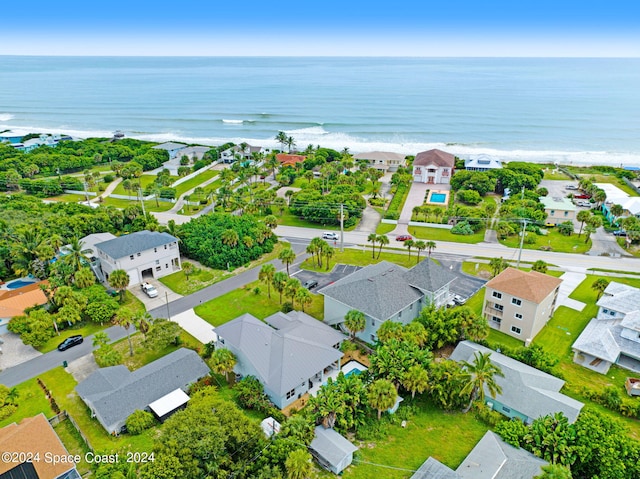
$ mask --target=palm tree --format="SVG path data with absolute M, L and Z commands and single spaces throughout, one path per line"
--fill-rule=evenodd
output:
M 469 395 L 470 401 L 465 413 L 469 411 L 474 401 L 478 398 L 483 404 L 485 397 L 485 386 L 489 391 L 490 395 L 495 398 L 497 394 L 502 393 L 502 388 L 494 381 L 494 376 L 505 377 L 500 368 L 491 362 L 490 357 L 491 353 L 487 353 L 477 352 L 474 356 L 475 358 L 472 364 L 465 361 L 461 362 L 465 371 L 465 377 L 466 383 L 460 394 L 463 395 Z
M 269 215 L 265 216 L 264 221 L 265 225 L 271 229 L 273 229 L 277 227 L 277 218 L 273 215 Z
M 286 264 L 287 275 L 290 277 L 289 266 L 291 264 L 295 261 L 296 257 L 296 255 L 294 251 L 290 248 L 284 248 L 280 253 L 278 257 L 279 260 Z
M 287 479 L 304 479 L 308 478 L 312 470 L 311 455 L 304 449 L 295 449 L 289 453 L 285 461 L 285 468 L 287 476 Z
M 273 283 L 274 289 L 280 294 L 279 303 L 282 304 L 282 297 L 288 277 L 286 273 L 279 271 L 274 274 Z
M 189 276 L 195 272 L 195 267 L 193 263 L 187 262 L 183 262 L 182 265 L 182 270 L 187 280 L 189 279 Z
M 578 213 L 576 219 L 581 222 L 579 232 L 579 238 L 581 235 L 584 223 L 588 221 L 591 218 L 592 214 L 590 210 L 583 210 L 579 212 Z
M 236 364 L 236 358 L 230 350 L 221 348 L 214 351 L 212 355 L 209 363 L 213 372 L 216 374 L 220 374 L 224 375 L 227 380 L 229 380 L 229 373 L 232 372 Z
M 272 154 L 269 154 L 265 162 L 265 167 L 271 169 L 273 179 L 275 180 L 275 169 L 279 166 L 279 162 L 278 161 L 275 153 L 270 153 Z
M 603 189 L 598 189 L 595 193 L 593 197 L 593 198 L 598 204 L 598 209 L 606 199 L 606 193 Z
M 81 267 L 76 273 L 74 277 L 74 283 L 78 288 L 83 289 L 89 287 L 95 283 L 95 275 L 89 267 Z
M 591 288 L 595 291 L 597 292 L 597 299 L 601 299 L 600 298 L 609 284 L 609 281 L 604 278 L 598 278 L 592 283 Z
M 293 147 L 294 148 L 296 145 L 295 140 L 292 136 L 288 136 L 286 142 L 286 143 L 288 147 L 288 152 L 290 153 Z
M 377 258 L 379 258 L 381 254 L 382 247 L 389 244 L 389 240 L 388 236 L 384 235 L 378 235 L 377 237 L 377 241 L 379 244 L 379 249 L 378 253 Z
M 372 243 L 372 258 L 376 257 L 375 256 L 375 245 L 378 239 L 378 235 L 374 233 L 370 233 L 367 239 L 368 242 Z
M 328 246 L 323 249 L 322 254 L 326 260 L 326 269 L 328 272 L 329 268 L 329 263 L 330 259 L 334 256 L 335 252 L 334 248 L 327 245 Z
M 422 393 L 427 389 L 429 384 L 429 378 L 427 370 L 419 365 L 412 365 L 407 371 L 401 381 L 403 387 L 412 393 L 412 398 L 415 398 L 415 392 Z
M 228 230 L 223 231 L 221 235 L 221 239 L 222 243 L 231 247 L 235 247 L 239 241 L 239 235 L 235 230 L 231 229 L 226 229 Z
M 126 329 L 129 346 L 130 352 L 130 356 L 133 356 L 134 353 L 129 329 L 133 325 L 134 321 L 134 315 L 133 311 L 125 307 L 121 307 L 113 318 L 113 323 Z
M 366 324 L 366 319 L 364 313 L 357 310 L 351 310 L 346 313 L 344 325 L 350 331 L 352 341 L 355 337 L 356 333 L 360 332 L 365 330 Z
M 108 281 L 109 285 L 120 293 L 120 302 L 122 303 L 124 300 L 124 295 L 127 288 L 130 282 L 130 278 L 128 274 L 123 269 L 119 269 L 113 271 L 109 276 Z
M 436 245 L 435 241 L 427 241 L 426 243 L 426 247 L 428 251 L 428 255 L 430 258 L 432 251 L 432 250 L 436 249 Z
M 405 246 L 408 250 L 409 256 L 409 260 L 411 256 L 411 248 L 415 246 L 415 242 L 414 241 L 410 239 L 411 240 L 406 240 L 404 243 L 404 248 Z
M 346 409 L 344 396 L 337 388 L 333 387 L 333 379 L 328 377 L 327 384 L 322 386 L 319 393 L 315 396 L 311 397 L 309 401 L 309 407 L 321 420 L 322 425 L 326 428 L 333 428 L 338 414 L 343 414 Z
M 489 263 L 490 267 L 492 270 L 492 276 L 494 277 L 501 273 L 508 265 L 508 263 L 501 257 L 497 258 L 492 258 Z
M 535 476 L 535 479 L 572 479 L 572 474 L 569 466 L 558 464 L 549 464 L 541 468 L 543 472 L 541 475 Z
M 279 131 L 274 139 L 279 142 L 281 146 L 281 151 L 285 150 L 284 149 L 284 145 L 286 145 L 288 140 L 288 138 L 285 132 L 283 131 Z
M 541 260 L 537 260 L 532 266 L 532 270 L 541 273 L 546 274 L 548 269 L 548 265 L 545 261 Z
M 83 249 L 83 244 L 79 238 L 75 237 L 71 239 L 69 244 L 67 248 L 67 254 L 63 257 L 63 261 L 72 266 L 74 274 L 86 263 L 88 263 L 91 261 L 87 255 L 91 253 L 92 249 Z
M 276 273 L 276 269 L 274 265 L 270 263 L 265 263 L 261 268 L 259 275 L 259 280 L 266 283 L 268 288 L 268 296 L 271 300 L 270 291 L 272 282 Z
M 296 306 L 295 305 L 295 298 L 298 290 L 302 287 L 300 281 L 296 278 L 289 278 L 286 282 L 284 287 L 284 291 L 286 296 L 291 298 L 292 305 Z
M 301 306 L 302 312 L 306 311 L 304 306 L 310 304 L 313 300 L 311 294 L 307 288 L 299 287 L 295 294 L 295 298 Z
M 143 335 L 146 341 L 146 336 L 150 329 L 153 323 L 154 319 L 148 312 L 144 311 L 139 311 L 134 314 L 132 319 L 134 325 Z
M 385 379 L 378 379 L 370 385 L 367 395 L 370 406 L 378 411 L 378 420 L 380 420 L 382 411 L 392 408 L 396 402 L 397 392 L 395 386 L 389 381 Z
M 624 210 L 624 208 L 619 204 L 615 204 L 610 207 L 610 212 L 614 219 L 613 223 L 617 222 L 618 217 L 623 214 Z
M 426 242 L 421 240 L 417 240 L 414 245 L 417 250 L 417 257 L 416 264 L 418 264 L 420 260 L 420 252 L 425 249 L 427 248 Z

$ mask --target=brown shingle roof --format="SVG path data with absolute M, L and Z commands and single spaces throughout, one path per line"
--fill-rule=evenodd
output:
M 42 305 L 46 303 L 47 299 L 39 285 L 47 282 L 38 282 L 15 290 L 3 291 L 0 292 L 0 318 L 11 318 L 15 316 L 23 315 L 25 309 L 38 305 Z
M 34 461 L 33 465 L 40 479 L 52 479 L 57 477 L 73 468 L 74 464 L 64 463 L 53 464 L 45 459 L 45 453 L 57 456 L 65 456 L 69 454 L 43 414 L 24 419 L 18 424 L 14 423 L 0 429 L 0 452 L 24 453 L 32 455 L 39 453 L 41 461 Z M 13 462 L 0 461 L 0 475 L 19 465 L 19 463 Z
M 449 153 L 436 149 L 426 151 L 416 154 L 413 164 L 415 166 L 424 166 L 433 165 L 453 168 L 455 164 L 455 156 Z
M 490 288 L 539 304 L 563 281 L 558 278 L 533 271 L 527 272 L 509 267 L 502 272 L 486 284 L 486 288 Z

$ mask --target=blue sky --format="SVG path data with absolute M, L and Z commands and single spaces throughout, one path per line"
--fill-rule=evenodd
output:
M 625 0 L 604 1 L 524 0 L 496 1 L 433 0 L 384 2 L 374 1 L 325 0 L 316 2 L 294 1 L 201 0 L 163 1 L 132 0 L 47 2 L 35 0 L 24 5 L 14 1 L 1 7 L 0 54 L 61 55 L 256 55 L 451 56 L 640 56 L 640 2 Z

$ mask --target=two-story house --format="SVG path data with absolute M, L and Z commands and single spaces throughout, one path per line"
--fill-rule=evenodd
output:
M 572 221 L 576 219 L 576 207 L 569 198 L 565 198 L 544 196 L 545 197 L 539 197 L 539 201 L 543 204 L 546 216 L 546 223 L 550 225 L 557 225 L 566 221 Z
M 499 160 L 484 154 L 481 154 L 465 160 L 464 164 L 466 170 L 470 171 L 483 172 L 487 172 L 493 170 L 502 168 L 502 162 Z
M 407 324 L 417 317 L 423 308 L 432 304 L 439 307 L 447 303 L 450 297 L 449 287 L 456 277 L 450 271 L 429 259 L 425 259 L 410 269 L 385 261 L 368 266 L 341 279 L 319 291 L 325 297 L 324 306 L 324 321 L 331 325 L 343 325 L 347 311 L 357 310 L 365 314 L 366 328 L 356 334 L 360 339 L 372 343 L 377 340 L 377 331 L 386 320 Z
M 600 373 L 606 374 L 612 364 L 617 364 L 622 367 L 640 373 L 640 289 L 611 281 L 596 304 L 599 308 L 596 318 L 592 319 L 574 343 L 572 347 L 574 354 L 574 362 Z
M 415 182 L 431 184 L 449 184 L 454 171 L 455 163 L 455 156 L 449 153 L 436 149 L 420 152 L 415 157 L 413 164 L 413 177 Z
M 170 142 L 166 142 L 152 147 L 153 149 L 164 150 L 169 154 L 169 159 L 173 159 L 177 157 L 183 149 L 187 148 L 187 145 L 180 143 Z
M 377 151 L 358 153 L 353 158 L 357 161 L 368 161 L 369 167 L 386 172 L 393 172 L 397 171 L 398 167 L 404 167 L 406 163 L 405 155 L 400 153 Z
M 293 311 L 286 314 L 279 312 L 268 317 L 262 321 L 249 314 L 244 314 L 216 328 L 217 339 L 216 348 L 227 348 L 238 358 L 234 368 L 235 372 L 243 376 L 254 376 L 263 384 L 265 393 L 278 408 L 284 408 L 309 391 L 314 385 L 322 384 L 332 372 L 339 371 L 342 354 L 339 348 L 346 336 L 303 312 Z
M 108 281 L 109 275 L 115 270 L 121 269 L 126 271 L 130 279 L 130 287 L 143 282 L 145 278 L 159 278 L 180 270 L 181 269 L 180 256 L 178 245 L 178 238 L 163 232 L 152 232 L 146 230 L 114 238 L 94 245 L 94 250 L 100 262 L 100 268 L 105 281 Z
M 528 345 L 549 320 L 552 316 L 555 308 L 560 285 L 563 280 L 534 271 L 526 272 L 509 267 L 486 284 L 483 313 L 491 327 L 523 341 Z
M 232 163 L 238 160 L 245 161 L 254 159 L 254 155 L 258 154 L 265 156 L 271 153 L 271 149 L 260 146 L 254 146 L 246 144 L 247 145 L 235 145 L 221 152 L 220 159 L 223 163 Z

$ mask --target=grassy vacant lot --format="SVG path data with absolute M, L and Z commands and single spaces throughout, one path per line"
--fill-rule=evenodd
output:
M 136 200 L 134 195 L 133 200 L 120 199 L 109 197 L 105 198 L 103 202 L 99 204 L 112 206 L 123 209 L 133 205 L 140 205 L 140 202 Z M 173 203 L 165 201 L 159 201 L 157 205 L 155 200 L 149 200 L 144 202 L 146 212 L 160 212 L 167 211 L 173 207 Z
M 176 197 L 179 197 L 183 194 L 189 190 L 198 186 L 202 183 L 218 175 L 218 171 L 210 169 L 206 169 L 194 177 L 176 186 Z
M 183 295 L 191 294 L 203 288 L 232 276 L 232 273 L 221 270 L 215 270 L 208 268 L 199 268 L 187 278 L 183 271 L 179 271 L 159 279 L 159 281 L 176 293 Z
M 75 465 L 81 475 L 87 474 L 90 470 L 90 464 L 85 461 L 84 454 L 89 451 L 89 450 L 79 434 L 70 421 L 67 419 L 54 426 L 54 429 L 70 455 L 81 455 L 81 461 Z
M 51 201 L 70 202 L 77 202 L 86 201 L 86 199 L 84 195 L 69 194 L 63 194 L 61 195 L 47 198 L 47 200 Z M 95 197 L 89 197 L 90 200 Z
M 379 223 L 376 229 L 376 233 L 381 235 L 384 234 L 390 233 L 392 231 L 396 228 L 397 224 Z
M 344 479 L 362 479 L 375 477 L 394 478 L 408 478 L 430 455 L 455 470 L 489 428 L 476 419 L 473 413 L 463 414 L 458 412 L 445 413 L 426 400 L 417 399 L 414 403 L 418 407 L 416 415 L 408 420 L 406 428 L 396 425 L 387 426 L 388 436 L 382 440 L 362 442 L 352 465 L 343 474 Z M 405 402 L 410 403 L 410 398 L 405 398 Z M 377 465 L 390 466 L 384 468 Z
M 472 235 L 459 235 L 453 234 L 447 229 L 418 226 L 410 226 L 408 229 L 409 233 L 413 235 L 416 239 L 453 242 L 473 244 L 478 243 L 484 240 L 484 229 Z
M 141 175 L 139 178 L 140 186 L 143 191 L 149 184 L 153 183 L 157 176 L 153 175 Z M 133 194 L 135 197 L 135 192 L 130 192 L 124 189 L 122 181 L 116 187 L 113 192 L 115 194 L 124 195 L 128 195 Z M 175 180 L 178 178 L 172 175 L 171 179 Z
M 528 233 L 536 238 L 535 244 L 528 244 L 524 243 L 523 249 L 533 249 L 537 250 L 543 247 L 551 246 L 551 251 L 569 253 L 583 253 L 587 251 L 591 248 L 591 238 L 585 244 L 585 235 L 578 236 L 576 233 L 569 236 L 563 236 L 555 228 L 550 228 L 547 235 L 537 235 L 534 233 Z M 520 244 L 520 236 L 516 235 L 500 241 L 501 244 L 513 248 L 519 248 Z
M 405 267 L 409 268 L 415 265 L 417 261 L 417 251 L 413 247 L 410 259 L 406 251 L 391 252 L 383 249 L 382 253 L 378 256 L 378 246 L 376 244 L 375 257 L 372 257 L 372 248 L 369 246 L 363 249 L 357 249 L 345 248 L 344 252 L 340 252 L 337 248 L 333 257 L 330 262 L 329 269 L 330 271 L 336 263 L 360 266 L 366 266 L 370 264 L 375 264 L 383 260 L 395 263 Z M 323 260 L 323 266 L 319 269 L 312 259 L 309 258 L 300 265 L 301 268 L 319 272 L 326 272 L 326 260 Z M 426 251 L 421 251 L 420 260 L 427 257 Z
M 0 428 L 15 422 L 18 423 L 24 418 L 34 416 L 42 412 L 48 418 L 54 415 L 49 403 L 45 396 L 44 392 L 37 382 L 35 377 L 16 386 L 18 397 L 16 402 L 18 406 L 17 410 L 10 416 L 0 422 Z
M 245 313 L 249 313 L 258 318 L 262 319 L 280 310 L 279 294 L 271 288 L 271 299 L 268 298 L 267 286 L 259 280 L 246 285 L 242 288 L 230 292 L 196 307 L 194 312 L 214 326 L 219 326 Z M 324 296 L 312 293 L 313 302 L 305 307 L 305 312 L 318 319 L 322 319 L 323 315 Z M 255 294 L 254 290 L 257 286 L 260 290 L 259 294 Z M 282 302 L 291 300 L 283 295 Z M 300 309 L 298 304 L 296 302 L 296 309 Z

